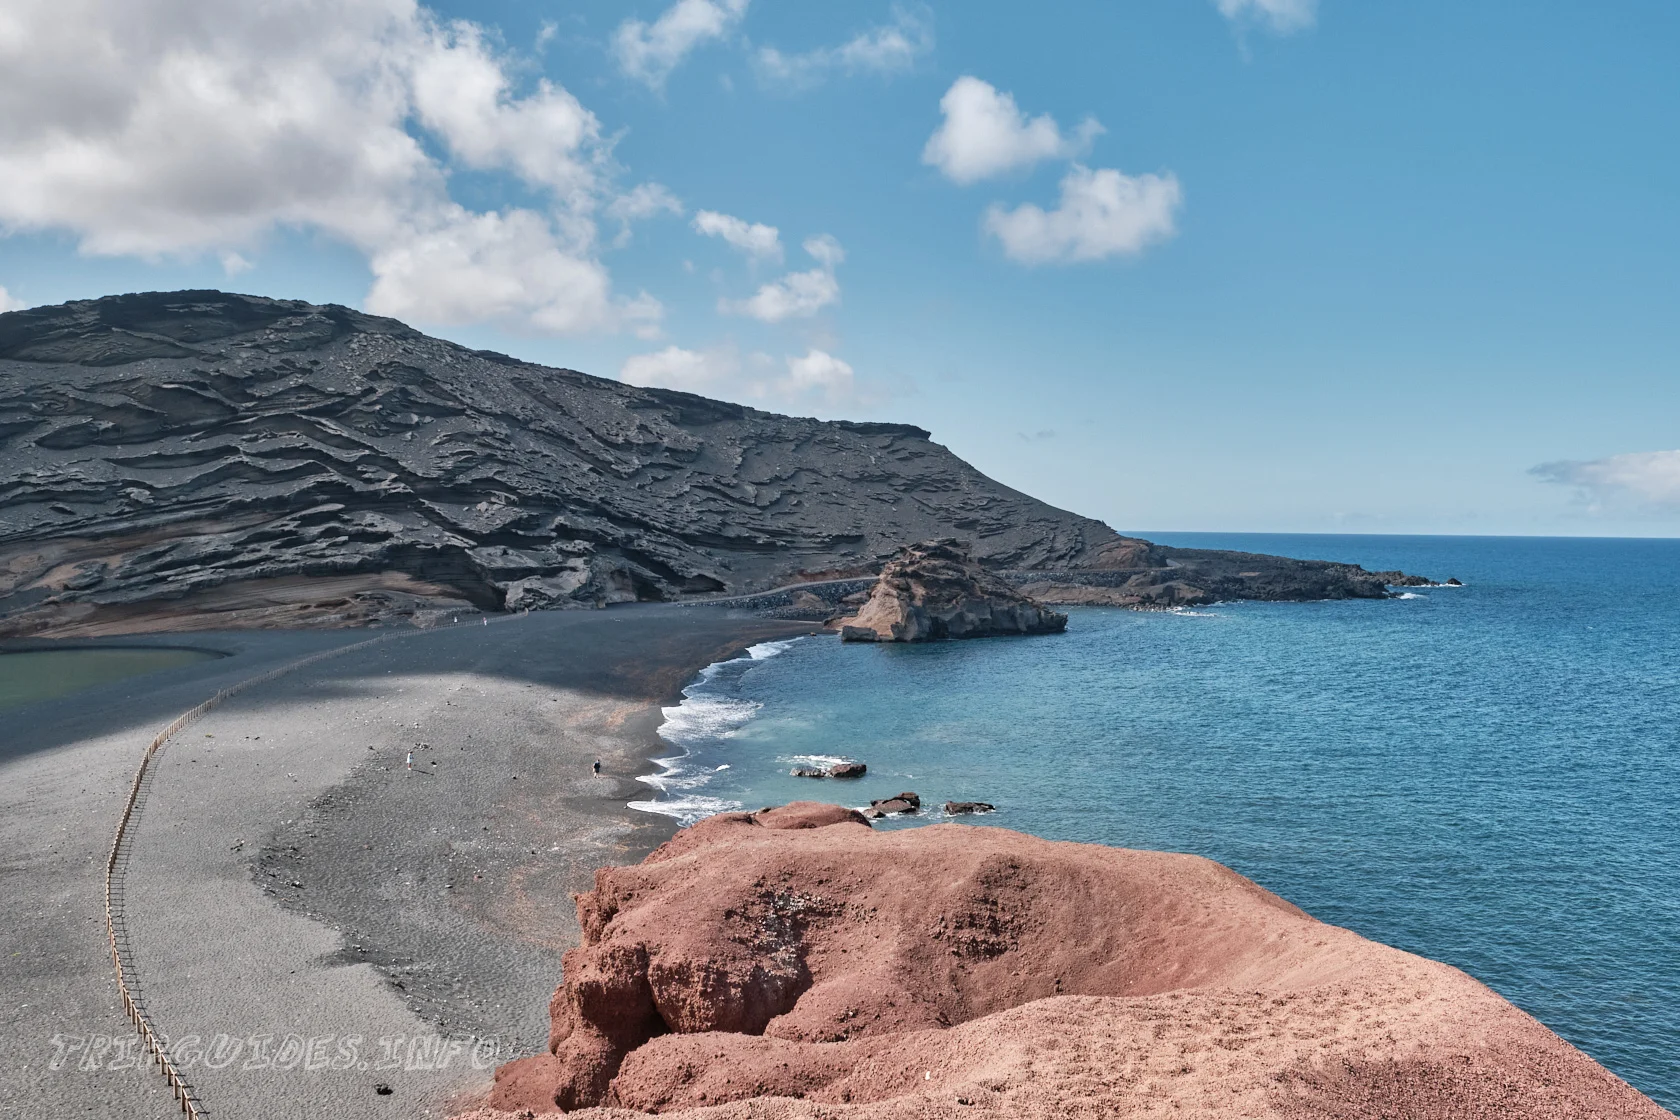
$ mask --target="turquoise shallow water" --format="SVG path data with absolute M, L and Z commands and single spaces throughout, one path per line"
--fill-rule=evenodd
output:
M 1066 636 L 897 647 L 844 645 L 824 637 L 768 646 L 703 673 L 661 732 L 675 747 L 647 807 L 689 819 L 708 811 L 814 797 L 856 804 L 911 788 L 928 804 L 973 799 L 997 804 L 985 821 L 1053 838 L 1193 852 L 1225 863 L 1325 920 L 1468 970 L 1669 1108 L 1680 1107 L 1680 541 L 1238 536 L 1161 535 L 1169 543 L 1314 556 L 1467 581 L 1463 589 L 1421 589 L 1402 601 L 1231 605 L 1170 614 L 1076 609 Z M 787 769 L 806 758 L 863 758 L 870 776 L 854 785 L 792 778 Z

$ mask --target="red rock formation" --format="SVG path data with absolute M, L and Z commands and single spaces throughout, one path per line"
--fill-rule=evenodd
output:
M 854 617 L 838 622 L 843 640 L 906 642 L 996 635 L 1061 632 L 1067 625 L 1067 616 L 1044 607 L 972 561 L 960 542 L 948 538 L 907 546 L 883 569 L 866 602 Z
M 1468 975 L 1321 923 L 1222 866 L 1197 857 L 1044 841 L 1001 829 L 954 825 L 876 833 L 850 809 L 801 803 L 759 814 L 721 814 L 682 832 L 639 865 L 599 870 L 594 891 L 578 896 L 584 943 L 565 956 L 565 984 L 553 999 L 551 1052 L 501 1068 L 491 1104 L 509 1110 L 603 1106 L 723 1120 L 754 1118 L 1007 1116 L 1494 1117 L 1660 1117 L 1668 1114 Z

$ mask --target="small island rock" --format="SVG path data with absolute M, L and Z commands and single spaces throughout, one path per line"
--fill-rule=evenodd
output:
M 827 772 L 827 777 L 838 778 L 858 778 L 864 776 L 867 771 L 867 765 L 862 762 L 842 762 L 830 767 Z
M 947 801 L 944 805 L 944 812 L 948 815 L 970 814 L 977 813 L 987 813 L 995 811 L 995 806 L 988 803 L 975 801 Z
M 905 546 L 883 569 L 867 601 L 854 616 L 837 621 L 843 642 L 912 642 L 997 635 L 1053 633 L 1064 631 L 1068 616 L 1045 607 L 974 562 L 962 542 L 947 538 Z

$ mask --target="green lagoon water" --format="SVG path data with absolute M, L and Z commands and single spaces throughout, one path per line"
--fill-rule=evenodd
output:
M 83 648 L 79 649 L 28 651 L 0 654 L 0 711 L 43 700 L 51 699 L 126 678 L 203 661 L 220 655 L 202 650 L 151 648 Z

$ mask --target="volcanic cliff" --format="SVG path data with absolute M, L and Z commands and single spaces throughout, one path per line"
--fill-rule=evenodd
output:
M 1046 504 L 988 479 L 914 426 L 791 418 L 679 392 L 642 388 L 462 347 L 348 308 L 204 291 L 119 296 L 0 314 L 0 636 L 239 625 L 340 624 L 414 615 L 425 608 L 521 609 L 754 592 L 795 581 L 871 574 L 904 543 L 960 536 L 986 568 L 1028 582 L 1039 599 L 1149 605 L 1241 598 L 1381 598 L 1393 576 L 1344 565 L 1163 548 Z
M 1224 867 L 1196 856 L 1051 842 L 1002 829 L 952 824 L 876 833 L 856 811 L 808 802 L 773 810 L 716 815 L 680 833 L 637 866 L 605 868 L 577 900 L 583 943 L 564 956 L 564 982 L 552 999 L 549 1050 L 501 1067 L 490 1104 L 505 1111 L 602 1108 L 601 1119 L 651 1112 L 716 1120 L 992 1116 L 1367 1118 L 1662 1118 L 1669 1114 L 1469 975 L 1320 922 Z

